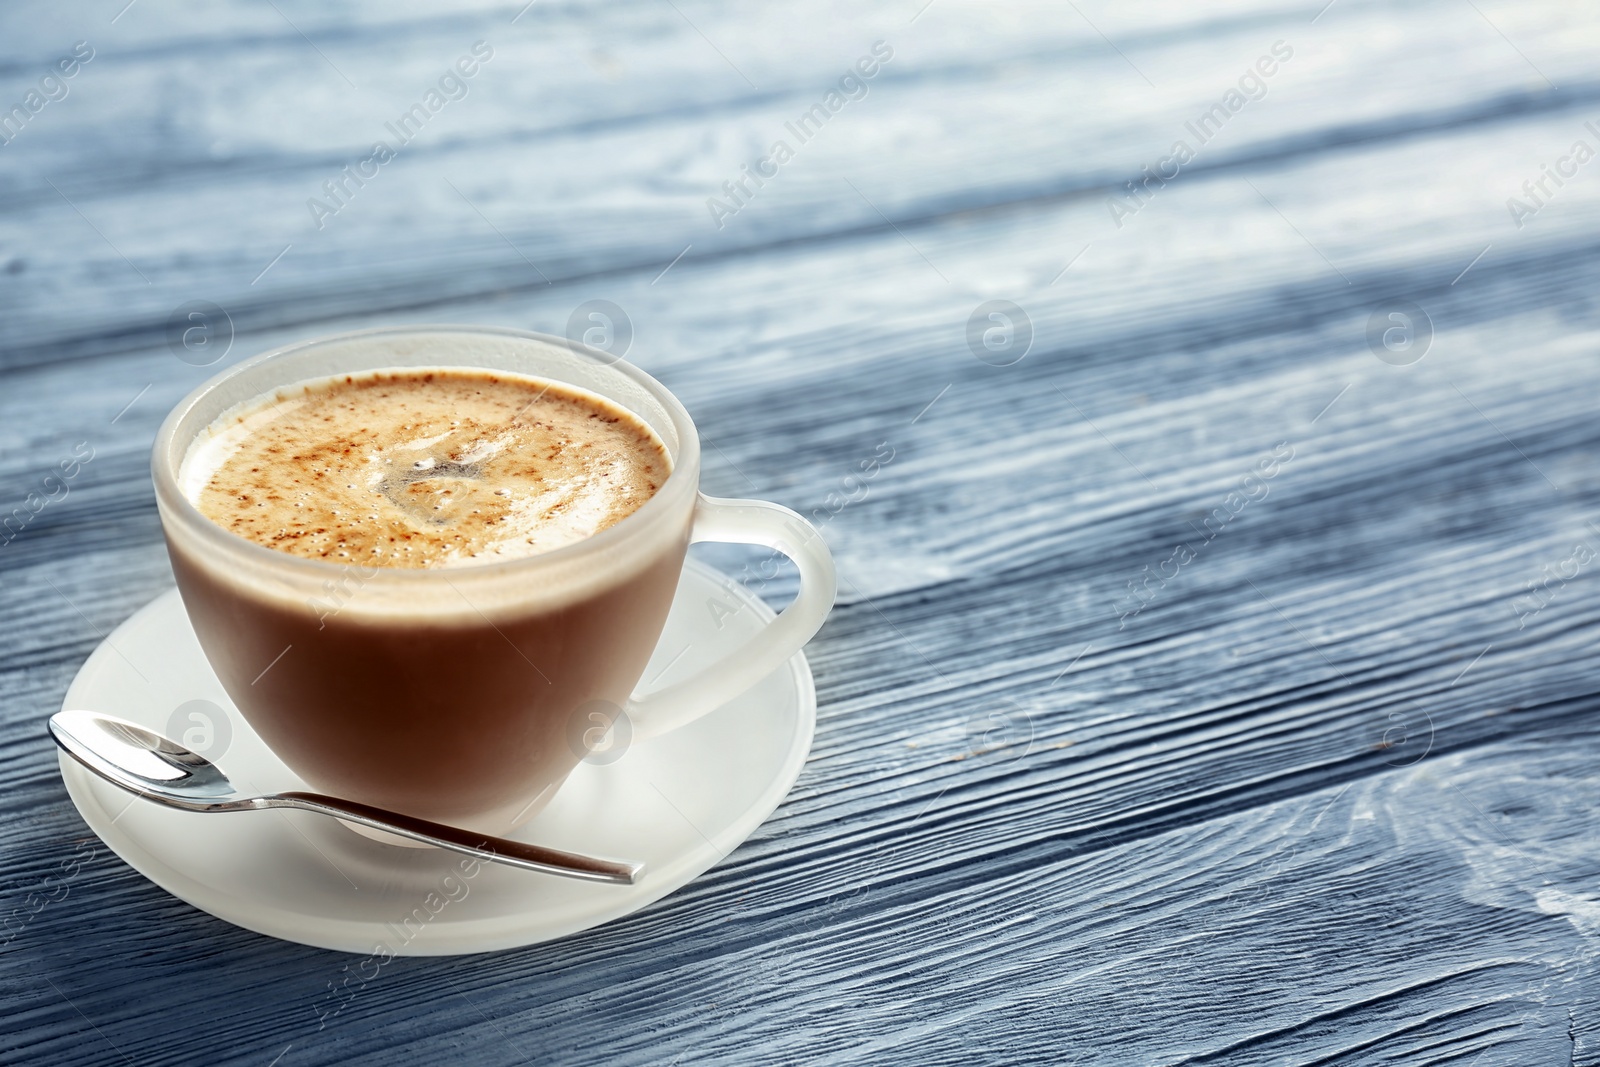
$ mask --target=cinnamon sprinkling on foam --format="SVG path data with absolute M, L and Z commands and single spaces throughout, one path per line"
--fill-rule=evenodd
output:
M 596 534 L 631 514 L 653 495 L 671 472 L 666 451 L 654 433 L 632 414 L 599 398 L 531 378 L 474 371 L 389 372 L 314 384 L 291 396 L 283 393 L 264 419 L 258 411 L 236 416 L 232 422 L 252 425 L 210 475 L 194 503 L 217 524 L 260 544 L 299 556 L 336 562 L 403 567 L 445 567 L 504 561 L 549 551 Z

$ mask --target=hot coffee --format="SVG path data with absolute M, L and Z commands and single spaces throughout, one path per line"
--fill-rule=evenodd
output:
M 308 558 L 386 567 L 448 567 L 526 557 L 582 540 L 627 517 L 652 495 L 670 472 L 666 451 L 657 437 L 639 418 L 601 398 L 533 378 L 466 370 L 386 372 L 304 385 L 255 408 L 229 414 L 209 429 L 184 468 L 184 492 L 211 521 L 262 545 Z
M 773 503 L 711 499 L 698 492 L 700 446 L 693 422 L 676 398 L 641 370 L 555 338 L 495 327 L 427 326 L 371 330 L 292 345 L 238 364 L 198 388 L 174 409 L 155 440 L 152 473 L 172 567 L 196 637 L 229 699 L 281 762 L 314 789 L 394 810 L 499 835 L 537 812 L 587 754 L 606 745 L 604 726 L 625 713 L 634 743 L 677 728 L 725 704 L 785 664 L 819 627 L 833 600 L 834 574 L 825 544 L 801 518 Z M 680 678 L 669 677 L 688 649 L 669 649 L 662 674 L 636 690 L 665 629 L 690 540 L 720 540 L 776 548 L 798 563 L 802 579 L 796 600 L 749 644 Z M 683 610 L 720 616 L 718 603 L 683 604 Z
M 426 818 L 497 830 L 534 812 L 549 795 L 529 783 L 558 783 L 582 756 L 584 734 L 616 717 L 643 672 L 671 602 L 688 537 L 687 524 L 647 563 L 621 567 L 580 594 L 540 605 L 541 588 L 529 587 L 527 610 L 498 611 L 456 582 L 436 597 L 382 601 L 366 584 L 385 569 L 455 569 L 517 560 L 566 547 L 604 531 L 642 506 L 668 477 L 671 463 L 659 438 L 635 415 L 597 395 L 532 377 L 470 369 L 386 370 L 295 385 L 223 414 L 195 439 L 179 473 L 184 494 L 211 521 L 257 544 L 342 567 L 317 596 L 289 600 L 267 585 L 209 569 L 173 543 L 170 556 L 192 620 L 219 677 L 260 736 L 312 785 L 328 792 Z

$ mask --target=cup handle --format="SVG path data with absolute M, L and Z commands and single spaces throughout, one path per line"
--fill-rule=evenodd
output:
M 766 546 L 784 554 L 798 566 L 800 579 L 798 594 L 770 625 L 745 645 L 687 679 L 630 700 L 625 710 L 635 740 L 656 736 L 686 725 L 741 695 L 789 660 L 819 630 L 836 597 L 836 573 L 831 554 L 817 529 L 792 510 L 767 501 L 716 498 L 701 494 L 696 505 L 690 543 L 710 541 Z

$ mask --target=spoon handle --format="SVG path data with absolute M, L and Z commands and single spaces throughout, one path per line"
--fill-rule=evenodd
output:
M 520 868 L 580 879 L 626 885 L 634 885 L 643 872 L 643 864 L 595 858 L 487 835 L 373 807 L 345 799 L 310 792 L 290 791 L 262 798 L 264 807 L 288 807 L 319 812 L 457 852 Z

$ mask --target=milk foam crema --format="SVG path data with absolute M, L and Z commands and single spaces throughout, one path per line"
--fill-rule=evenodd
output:
M 285 388 L 271 397 L 227 412 L 200 435 L 186 457 L 179 477 L 184 494 L 209 520 L 249 540 L 286 553 L 335 563 L 415 568 L 453 567 L 529 557 L 581 541 L 615 524 L 642 506 L 666 480 L 672 467 L 662 441 L 635 415 L 598 396 L 564 385 L 498 371 L 407 369 L 352 375 Z

